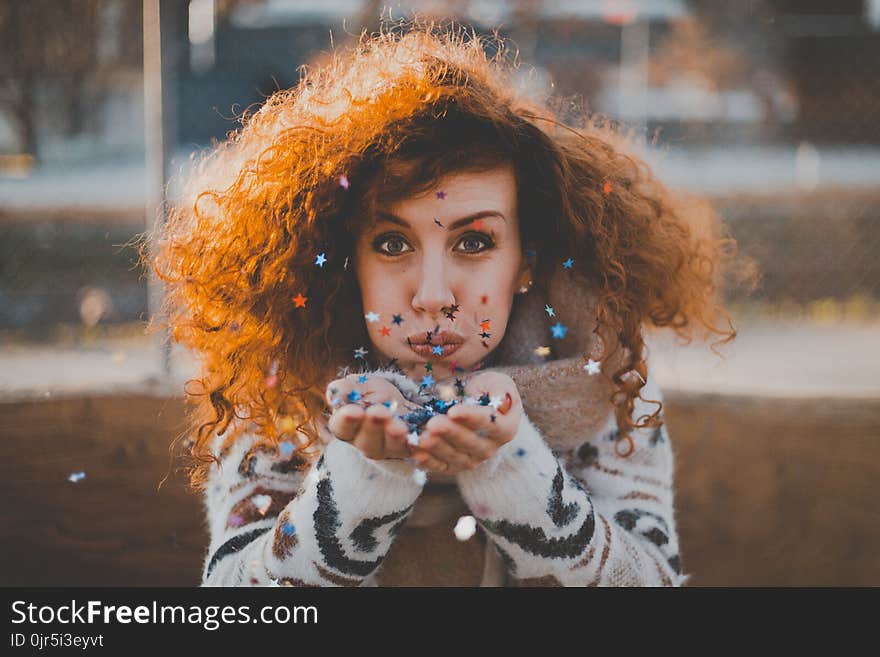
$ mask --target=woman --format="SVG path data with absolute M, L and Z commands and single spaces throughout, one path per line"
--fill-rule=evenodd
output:
M 643 326 L 671 326 L 688 338 L 697 326 L 733 339 L 736 331 L 715 328 L 716 314 L 728 315 L 712 300 L 724 246 L 713 217 L 689 217 L 638 162 L 624 154 L 613 134 L 588 124 L 577 130 L 562 125 L 549 109 L 515 91 L 501 53 L 489 60 L 479 39 L 417 27 L 405 33 L 364 38 L 356 51 L 307 74 L 296 88 L 276 94 L 201 165 L 190 181 L 188 200 L 173 211 L 155 253 L 155 269 L 168 285 L 165 311 L 175 339 L 203 354 L 203 374 L 187 392 L 195 403 L 191 484 L 204 492 L 212 538 L 203 573 L 204 585 L 679 585 L 684 583 L 674 519 L 671 446 L 662 418 L 661 396 L 646 361 Z

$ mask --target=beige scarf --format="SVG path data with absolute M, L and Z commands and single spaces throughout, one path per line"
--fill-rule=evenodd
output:
M 541 432 L 550 447 L 557 450 L 572 449 L 579 445 L 585 436 L 600 430 L 606 423 L 613 409 L 610 400 L 613 387 L 607 373 L 614 371 L 625 354 L 622 349 L 616 354 L 614 363 L 602 363 L 602 373 L 591 376 L 584 369 L 585 357 L 601 360 L 603 342 L 609 354 L 613 350 L 612 337 L 597 338 L 592 332 L 596 326 L 594 298 L 585 282 L 568 270 L 563 270 L 553 278 L 546 299 L 534 290 L 518 296 L 512 312 L 505 337 L 490 368 L 509 375 L 518 387 L 527 416 Z M 471 513 L 458 493 L 454 476 L 432 475 L 407 521 L 406 528 L 424 528 L 437 525 L 450 535 L 458 517 Z M 484 540 L 480 586 L 504 586 L 506 579 L 505 570 L 497 552 L 488 540 Z M 406 584 L 396 565 L 404 563 L 402 558 L 384 566 L 378 577 L 380 585 Z M 553 339 L 549 327 L 558 321 L 569 329 L 563 339 Z M 552 355 L 548 358 L 537 353 L 537 347 L 550 347 Z M 556 314 L 552 318 L 544 306 L 549 305 Z

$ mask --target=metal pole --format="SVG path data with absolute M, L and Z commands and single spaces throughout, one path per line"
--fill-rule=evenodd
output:
M 165 222 L 165 195 L 167 176 L 167 160 L 163 106 L 162 43 L 160 0 L 143 0 L 144 60 L 143 68 L 144 88 L 144 119 L 145 141 L 146 188 L 145 224 L 152 244 L 155 240 L 158 230 Z M 147 286 L 147 308 L 149 316 L 153 316 L 161 307 L 163 292 L 161 283 L 150 268 Z M 157 334 L 162 361 L 162 371 L 168 381 L 171 373 L 170 342 L 164 332 Z

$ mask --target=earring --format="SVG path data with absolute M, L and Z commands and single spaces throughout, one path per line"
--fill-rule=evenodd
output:
M 532 280 L 529 280 L 528 284 L 519 288 L 519 293 L 524 294 L 528 292 L 533 282 Z

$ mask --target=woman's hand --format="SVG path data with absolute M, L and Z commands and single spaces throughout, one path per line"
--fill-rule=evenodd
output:
M 447 413 L 434 416 L 426 424 L 417 447 L 413 447 L 413 457 L 419 467 L 427 471 L 453 474 L 472 469 L 492 456 L 500 447 L 513 439 L 519 427 L 522 413 L 521 399 L 514 381 L 506 375 L 491 371 L 478 374 L 468 380 L 465 391 L 468 396 L 478 399 L 487 394 L 491 405 L 456 404 Z
M 330 405 L 335 409 L 328 421 L 328 428 L 339 439 L 350 443 L 372 460 L 393 459 L 404 459 L 410 456 L 406 438 L 408 430 L 406 423 L 394 413 L 405 413 L 404 407 L 410 406 L 396 386 L 382 377 L 366 375 L 366 382 L 360 383 L 364 375 L 353 374 L 333 381 L 327 386 L 326 397 Z

